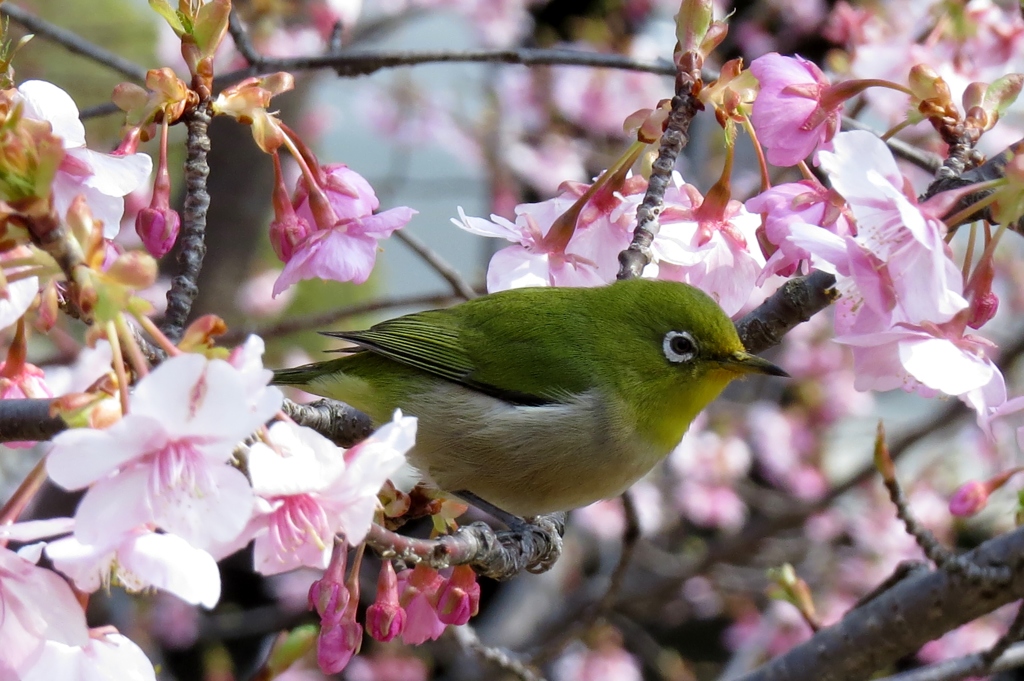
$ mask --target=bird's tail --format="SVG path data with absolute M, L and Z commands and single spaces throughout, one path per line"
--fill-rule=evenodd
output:
M 338 359 L 314 363 L 291 368 L 274 370 L 271 385 L 287 385 L 299 387 L 308 385 L 321 376 L 338 373 L 344 371 L 344 361 L 349 358 L 344 357 Z

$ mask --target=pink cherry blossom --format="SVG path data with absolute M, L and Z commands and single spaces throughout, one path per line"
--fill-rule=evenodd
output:
M 341 449 L 311 429 L 279 421 L 269 428 L 267 443 L 254 443 L 249 452 L 249 470 L 254 490 L 258 497 L 256 514 L 249 530 L 255 537 L 254 559 L 257 570 L 264 574 L 275 574 L 303 566 L 325 569 L 330 561 L 334 535 L 342 533 L 352 545 L 360 543 L 368 532 L 377 503 L 377 494 L 387 478 L 396 472 L 405 462 L 404 454 L 414 444 L 416 419 L 397 412 L 394 421 L 385 425 L 365 441 L 346 451 Z
M 12 325 L 27 312 L 34 302 L 39 291 L 40 282 L 38 277 L 33 276 L 11 282 L 6 285 L 6 297 L 0 297 L 0 329 L 6 328 Z
M 751 451 L 744 441 L 735 436 L 723 437 L 711 431 L 688 433 L 679 445 L 669 456 L 669 465 L 679 480 L 675 493 L 675 507 L 698 525 L 710 527 L 718 527 L 735 530 L 741 525 L 747 514 L 746 505 L 731 487 L 735 480 L 747 473 L 752 461 Z
M 810 254 L 813 266 L 837 274 L 839 281 L 837 288 L 852 301 L 837 317 L 837 332 L 846 335 L 860 335 L 890 330 L 896 324 L 945 324 L 968 306 L 963 294 L 962 277 L 943 240 L 945 226 L 938 220 L 924 213 L 903 192 L 904 180 L 884 143 L 869 133 L 852 132 L 838 134 L 834 141 L 835 152 L 820 152 L 820 164 L 830 175 L 834 188 L 845 198 L 856 225 L 856 234 L 843 236 L 817 226 L 794 221 L 785 225 L 787 241 Z
M 559 112 L 582 129 L 611 138 L 624 138 L 623 121 L 638 109 L 650 106 L 666 95 L 664 81 L 658 75 L 636 71 L 613 69 L 580 69 L 572 67 L 557 67 L 551 70 L 551 97 Z M 648 53 L 647 58 L 653 59 L 661 55 Z
M 439 572 L 423 563 L 419 563 L 415 568 L 401 572 L 398 576 L 398 588 L 401 593 L 400 603 L 406 612 L 406 624 L 402 634 L 402 641 L 409 645 L 418 645 L 428 640 L 437 640 L 448 626 L 440 620 L 437 610 L 437 601 L 439 589 L 443 586 L 444 581 Z
M 46 466 L 52 479 L 69 490 L 89 487 L 76 512 L 76 537 L 84 544 L 99 545 L 138 526 L 150 524 L 178 535 L 197 548 L 207 548 L 235 539 L 248 521 L 255 499 L 245 475 L 228 463 L 235 446 L 277 412 L 281 397 L 276 388 L 263 388 L 271 398 L 260 402 L 259 409 L 250 404 L 253 388 L 242 372 L 222 360 L 210 360 L 200 355 L 184 354 L 165 361 L 137 384 L 130 402 L 130 413 L 106 430 L 84 428 L 68 430 L 55 437 Z
M 38 567 L 31 561 L 4 547 L 0 547 L 0 652 L 0 678 L 25 678 L 17 676 L 38 662 L 48 641 L 74 646 L 86 645 L 89 640 L 84 611 L 66 581 L 51 570 Z
M 665 194 L 665 206 L 660 217 L 661 229 L 651 248 L 658 266 L 657 278 L 684 282 L 700 288 L 714 298 L 729 316 L 736 314 L 747 301 L 754 289 L 765 261 L 756 237 L 760 222 L 759 215 L 748 212 L 739 201 L 730 201 L 719 211 L 702 210 L 704 198 L 690 185 L 686 185 L 678 173 L 673 173 L 673 182 Z
M 130 593 L 155 588 L 172 593 L 188 603 L 213 608 L 220 597 L 220 574 L 213 557 L 205 551 L 192 547 L 181 538 L 171 534 L 156 533 L 142 528 L 136 529 L 102 546 L 85 545 L 72 535 L 47 544 L 45 551 L 55 568 L 69 576 L 80 590 L 89 593 L 110 585 L 112 576 Z
M 621 194 L 592 198 L 580 212 L 573 230 L 567 235 L 563 225 L 556 234 L 551 231 L 557 220 L 566 213 L 589 187 L 566 182 L 557 197 L 542 202 L 515 206 L 516 220 L 512 222 L 498 215 L 492 215 L 490 220 L 468 216 L 459 208 L 460 219 L 452 219 L 453 224 L 474 234 L 505 239 L 516 244 L 495 252 L 488 267 L 487 284 L 489 292 L 531 286 L 597 286 L 614 281 L 618 270 L 617 254 L 629 244 L 635 209 L 645 185 L 641 177 L 627 178 L 623 192 L 629 196 L 625 199 Z
M 230 365 L 237 369 L 240 377 L 244 383 L 247 396 L 247 405 L 255 415 L 269 419 L 267 415 L 276 413 L 281 406 L 282 394 L 277 388 L 269 385 L 273 375 L 272 371 L 264 367 L 262 359 L 265 349 L 265 344 L 262 338 L 256 335 L 249 335 L 243 344 L 233 349 L 227 360 Z
M 857 235 L 855 240 L 863 254 L 851 254 L 848 274 L 856 279 L 866 302 L 880 312 L 892 312 L 892 322 L 946 322 L 968 305 L 963 296 L 962 277 L 944 242 L 945 224 L 916 207 L 916 202 L 904 194 L 905 181 L 886 145 L 870 132 L 853 131 L 837 135 L 834 141 L 835 152 L 820 152 L 818 161 L 830 177 L 834 187 L 846 200 L 856 222 Z M 880 262 L 887 276 L 872 275 L 870 270 L 878 270 Z
M 311 200 L 309 184 L 304 176 L 300 178 L 293 204 L 296 216 L 315 228 L 308 233 L 299 235 L 285 266 L 274 287 L 274 296 L 300 280 L 315 278 L 363 283 L 368 279 L 376 260 L 377 242 L 388 237 L 396 230 L 405 226 L 417 211 L 407 207 L 398 207 L 374 214 L 380 203 L 366 179 L 342 164 L 324 166 L 326 184 L 322 189 L 314 188 L 314 192 L 322 191 L 329 205 L 323 205 Z
M 152 158 L 142 153 L 114 155 L 95 152 L 86 148 L 85 129 L 79 119 L 79 111 L 71 97 L 59 87 L 45 81 L 31 80 L 23 83 L 18 87 L 26 117 L 50 123 L 54 134 L 62 139 L 67 154 L 53 182 L 53 196 L 55 208 L 61 216 L 65 215 L 74 198 L 79 195 L 84 195 L 94 218 L 103 223 L 105 237 L 112 238 L 118 234 L 124 209 L 124 196 L 145 186 L 152 169 Z
M 642 681 L 643 677 L 640 666 L 636 658 L 618 646 L 608 642 L 595 649 L 579 647 L 572 649 L 559 659 L 554 666 L 555 670 L 554 678 L 558 681 Z
M 96 633 L 82 645 L 70 645 L 53 641 L 48 641 L 38 661 L 20 677 L 21 681 L 52 681 L 57 678 L 75 681 L 107 681 L 111 679 L 130 681 L 156 681 L 156 675 L 152 664 L 141 649 L 128 638 L 118 633 Z
M 751 112 L 751 121 L 758 134 L 758 139 L 766 148 L 768 162 L 780 166 L 791 166 L 803 160 L 822 144 L 832 139 L 839 127 L 842 103 L 825 103 L 823 96 L 829 89 L 829 81 L 814 63 L 798 57 L 786 57 L 773 52 L 753 60 L 749 70 L 758 78 L 760 89 Z
M 941 392 L 950 395 L 961 395 L 980 388 L 989 383 L 998 370 L 985 353 L 989 343 L 977 337 L 966 335 L 954 324 L 917 326 L 901 323 L 888 330 L 881 330 L 868 333 L 850 333 L 837 336 L 836 341 L 853 347 L 856 370 L 855 387 L 859 390 L 890 390 L 898 388 L 916 391 L 928 396 Z
M 841 237 L 853 233 L 852 225 L 842 211 L 841 198 L 837 206 L 838 195 L 824 187 L 820 183 L 806 180 L 800 182 L 777 185 L 746 201 L 745 208 L 752 213 L 761 213 L 764 217 L 765 238 L 777 248 L 768 260 L 758 280 L 759 285 L 772 275 L 791 276 L 797 272 L 802 261 L 810 260 L 810 254 L 786 238 L 790 232 L 789 225 L 796 223 L 817 225 Z

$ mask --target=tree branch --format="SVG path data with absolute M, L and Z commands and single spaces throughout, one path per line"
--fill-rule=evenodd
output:
M 836 300 L 838 296 L 834 289 L 836 280 L 833 275 L 817 270 L 808 276 L 790 279 L 758 307 L 740 319 L 736 325 L 742 343 L 749 352 L 759 353 L 780 343 L 785 334 L 798 324 L 804 322 Z
M 881 678 L 875 681 L 957 681 L 975 676 L 986 671 L 983 658 L 984 653 L 977 653 L 949 660 L 924 667 Z M 1024 666 L 1024 645 L 1020 643 L 1012 646 L 1005 652 L 987 669 L 988 673 L 1005 671 L 1014 669 Z
M 107 50 L 83 38 L 75 33 L 35 16 L 27 10 L 8 2 L 0 3 L 0 15 L 4 15 L 34 34 L 57 44 L 72 52 L 111 69 L 138 83 L 145 83 L 147 70 L 134 62 Z
M 665 129 L 662 135 L 657 158 L 653 164 L 645 196 L 636 211 L 637 223 L 630 246 L 618 255 L 620 266 L 617 279 L 640 278 L 644 269 L 652 260 L 650 246 L 660 230 L 658 219 L 663 208 L 665 192 L 670 183 L 677 158 L 689 140 L 688 132 L 690 124 L 697 112 L 704 107 L 693 92 L 699 83 L 699 75 L 680 71 L 677 75 L 675 92 Z
M 424 242 L 417 237 L 403 229 L 395 232 L 394 236 L 405 244 L 430 266 L 436 272 L 449 283 L 454 293 L 466 300 L 474 299 L 479 295 L 460 273 Z
M 297 423 L 317 431 L 339 446 L 350 447 L 368 437 L 373 430 L 372 423 L 368 416 L 348 405 L 338 401 L 327 399 L 322 399 L 310 404 L 302 405 L 286 399 L 281 409 Z
M 1013 576 L 1006 588 L 995 588 L 985 580 L 973 581 L 965 578 L 961 573 L 939 570 L 905 580 L 866 604 L 847 613 L 840 622 L 817 632 L 810 640 L 775 658 L 760 668 L 741 677 L 739 681 L 860 681 L 947 632 L 1024 596 L 1024 527 L 988 541 L 963 557 L 980 568 L 1006 568 Z
M 211 113 L 209 101 L 202 101 L 186 118 L 188 136 L 186 144 L 187 158 L 185 164 L 185 178 L 186 192 L 178 245 L 179 274 L 173 278 L 167 296 L 167 309 L 160 329 L 173 341 L 179 341 L 183 332 L 193 303 L 198 293 L 197 282 L 206 251 L 205 234 L 210 197 L 206 187 L 210 169 L 206 159 L 210 149 L 209 128 Z
M 525 570 L 536 573 L 549 570 L 561 553 L 566 516 L 562 513 L 537 517 L 523 530 L 510 530 L 498 532 L 485 523 L 479 522 L 462 527 L 453 534 L 430 540 L 409 537 L 392 532 L 374 523 L 366 539 L 368 545 L 379 553 L 383 559 L 396 558 L 412 563 L 424 562 L 437 569 L 463 564 L 471 565 L 478 574 L 497 580 L 507 580 Z
M 60 416 L 52 416 L 50 411 L 52 399 L 43 399 L 13 399 L 0 401 L 0 442 L 27 441 L 41 441 L 48 440 L 68 427 Z

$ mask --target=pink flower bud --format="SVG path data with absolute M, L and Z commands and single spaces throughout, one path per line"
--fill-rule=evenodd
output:
M 439 619 L 446 624 L 457 625 L 462 625 L 467 623 L 471 617 L 479 611 L 480 586 L 476 581 L 476 574 L 470 567 L 463 565 L 455 567 L 451 576 L 441 590 L 438 600 L 437 610 Z
M 995 293 L 988 291 L 977 296 L 971 301 L 970 310 L 970 316 L 968 324 L 971 328 L 978 329 L 994 317 L 998 309 L 999 300 Z
M 288 262 L 294 253 L 296 246 L 304 241 L 314 231 L 306 220 L 296 215 L 293 210 L 290 215 L 286 215 L 271 222 L 269 233 L 271 244 L 279 259 L 283 262 Z
M 957 490 L 949 501 L 949 510 L 952 515 L 960 517 L 968 517 L 977 513 L 986 506 L 990 492 L 987 485 L 982 482 L 974 480 L 966 483 Z
M 386 560 L 383 565 L 378 579 L 377 598 L 375 602 L 366 609 L 366 627 L 371 636 L 378 641 L 387 642 L 392 640 L 404 630 L 407 615 L 404 609 L 400 606 L 397 585 L 397 577 L 391 562 Z
M 321 670 L 326 674 L 335 674 L 341 672 L 361 647 L 363 628 L 354 619 L 355 611 L 354 607 L 347 610 L 342 621 L 331 625 L 322 624 L 317 647 L 317 660 Z
M 136 217 L 135 226 L 136 231 L 148 252 L 156 258 L 160 258 L 167 254 L 172 249 L 180 231 L 180 218 L 176 210 L 168 208 L 161 208 L 146 207 L 139 211 Z

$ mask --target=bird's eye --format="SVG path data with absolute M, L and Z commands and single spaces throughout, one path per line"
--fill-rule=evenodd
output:
M 689 332 L 670 331 L 665 335 L 663 343 L 663 351 L 666 357 L 670 362 L 679 363 L 691 361 L 697 354 L 698 349 L 696 341 Z

